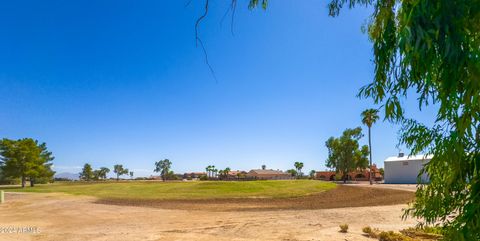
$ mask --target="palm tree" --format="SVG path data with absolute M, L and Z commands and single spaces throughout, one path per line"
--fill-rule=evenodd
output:
M 219 178 L 222 179 L 224 178 L 224 170 L 219 170 Z
M 297 175 L 301 177 L 302 176 L 301 169 L 303 168 L 304 164 L 301 162 L 295 162 L 294 165 L 297 170 Z
M 205 168 L 205 169 L 207 173 L 207 177 L 210 178 L 211 175 L 210 174 L 212 167 L 211 165 L 210 165 Z
M 223 172 L 225 176 L 225 179 L 228 179 L 228 174 L 229 174 L 231 170 L 228 166 L 227 168 L 225 168 Z
M 212 169 L 212 173 L 214 178 L 217 177 L 218 169 L 215 169 L 215 167 L 213 164 Z
M 378 110 L 376 109 L 367 109 L 361 113 L 362 121 L 362 123 L 368 127 L 368 133 L 369 147 L 370 167 L 370 178 L 369 176 L 370 181 L 370 185 L 372 185 L 372 157 L 371 138 L 371 128 L 374 123 L 379 119 Z

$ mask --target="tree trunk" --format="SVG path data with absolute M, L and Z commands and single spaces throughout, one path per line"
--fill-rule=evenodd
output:
M 22 186 L 22 188 L 25 188 L 26 184 L 26 181 L 25 176 L 22 176 L 21 180 L 22 178 L 21 182 Z
M 369 126 L 368 130 L 369 140 L 369 149 L 370 165 L 370 169 L 369 167 L 370 173 L 369 177 L 370 181 L 370 185 L 374 184 L 373 183 L 372 178 L 372 157 L 371 140 L 371 129 Z
M 35 183 L 35 179 L 32 177 L 30 177 L 30 187 L 34 187 Z

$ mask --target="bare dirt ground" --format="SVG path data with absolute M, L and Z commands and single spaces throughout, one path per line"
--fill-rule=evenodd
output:
M 140 206 L 153 207 L 165 209 L 199 210 L 220 211 L 255 211 L 278 210 L 290 210 L 294 209 L 298 210 L 311 209 L 326 209 L 348 207 L 380 206 L 385 205 L 404 204 L 412 200 L 414 195 L 410 192 L 397 190 L 369 188 L 368 186 L 350 186 L 340 185 L 335 189 L 308 196 L 293 198 L 280 198 L 276 199 L 266 198 L 203 199 L 197 200 L 157 200 L 99 199 L 95 203 L 128 206 Z
M 285 200 L 278 203 L 268 202 L 262 206 L 261 202 L 239 203 L 209 203 L 202 201 L 196 206 L 191 203 L 179 203 L 179 209 L 174 209 L 173 202 L 163 207 L 157 203 L 150 203 L 146 206 L 133 206 L 101 204 L 100 200 L 90 197 L 73 196 L 61 194 L 47 194 L 31 193 L 27 194 L 7 193 L 7 203 L 0 205 L 0 227 L 38 227 L 38 234 L 10 234 L 0 233 L 0 240 L 371 240 L 362 235 L 361 228 L 367 225 L 385 230 L 397 230 L 415 225 L 415 220 L 401 221 L 402 210 L 406 205 L 402 204 L 383 206 L 353 207 L 322 209 L 318 206 L 312 206 L 308 208 L 293 208 L 293 204 L 300 205 L 310 202 L 297 200 L 287 205 Z M 404 194 L 404 191 L 376 189 L 376 191 L 385 191 L 384 196 Z M 349 223 L 349 230 L 347 234 L 339 233 L 338 224 Z M 339 191 L 350 193 L 356 198 L 363 197 L 363 194 L 353 194 L 355 187 L 347 187 Z M 326 196 L 322 196 L 323 200 L 334 202 Z M 316 201 L 322 202 L 317 196 Z M 390 201 L 385 196 L 384 201 Z
M 364 182 L 360 182 L 353 184 L 346 184 L 343 186 L 347 186 L 366 187 L 380 188 L 387 189 L 400 190 L 414 192 L 417 190 L 417 185 L 415 184 L 386 184 L 380 183 L 382 184 L 376 184 L 370 185 L 368 181 Z

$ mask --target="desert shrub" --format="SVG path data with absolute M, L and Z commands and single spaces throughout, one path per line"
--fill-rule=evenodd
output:
M 431 240 L 439 240 L 443 237 L 442 234 L 442 229 L 439 227 L 425 227 L 421 228 L 410 228 L 399 231 L 404 235 L 413 238 L 417 238 Z
M 367 226 L 362 229 L 362 230 L 365 235 L 366 236 L 372 238 L 378 238 L 379 234 L 379 230 L 377 229 L 373 229 L 369 226 Z
M 349 228 L 348 224 L 341 224 L 340 226 L 339 224 L 340 230 L 340 232 L 345 233 L 349 232 L 348 231 L 348 226 Z
M 388 231 L 388 232 L 383 231 L 379 233 L 379 241 L 413 241 L 413 239 L 400 233 L 396 233 L 392 231 Z
M 441 234 L 439 235 L 443 234 L 443 230 L 442 227 L 437 227 L 439 226 L 434 227 L 428 226 L 426 226 L 420 229 L 425 233 L 432 234 Z
M 365 226 L 367 227 L 363 227 L 362 230 L 363 233 L 369 234 L 373 231 L 372 230 L 370 226 Z

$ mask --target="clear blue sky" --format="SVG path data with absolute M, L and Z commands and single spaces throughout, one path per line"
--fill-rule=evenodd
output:
M 170 158 L 175 172 L 200 171 L 212 163 L 219 168 L 229 167 L 234 170 L 257 168 L 264 164 L 273 169 L 290 169 L 295 161 L 305 162 L 305 173 L 312 169 L 323 170 L 327 152 L 324 143 L 329 136 L 338 136 L 346 128 L 360 126 L 360 111 L 372 106 L 371 100 L 361 100 L 356 97 L 359 88 L 372 80 L 373 70 L 371 44 L 360 29 L 371 10 L 363 8 L 342 12 L 339 18 L 329 18 L 325 1 L 271 0 L 268 11 L 247 11 L 247 0 L 239 1 L 234 22 L 234 37 L 230 30 L 230 17 L 221 22 L 229 1 L 211 0 L 210 14 L 199 30 L 219 81 L 212 78 L 200 48 L 195 47 L 194 24 L 203 9 L 203 0 L 194 0 L 187 8 L 184 1 L 102 1 L 4 1 L 0 10 L 0 137 L 11 138 L 31 137 L 46 143 L 56 158 L 54 162 L 56 172 L 76 172 L 87 161 L 96 168 L 120 163 L 135 171 L 136 176 L 150 175 L 156 160 Z M 383 167 L 385 157 L 397 154 L 396 144 L 398 127 L 382 122 L 373 127 L 373 161 Z M 418 112 L 414 100 L 405 101 L 411 114 L 427 122 L 433 119 L 434 111 Z

